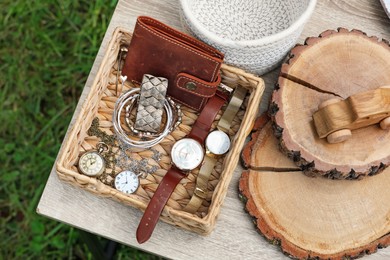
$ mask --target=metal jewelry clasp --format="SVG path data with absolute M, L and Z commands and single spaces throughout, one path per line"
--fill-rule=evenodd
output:
M 101 154 L 105 151 L 107 151 L 109 148 L 107 144 L 103 142 L 99 142 L 96 147 L 97 147 L 98 153 Z

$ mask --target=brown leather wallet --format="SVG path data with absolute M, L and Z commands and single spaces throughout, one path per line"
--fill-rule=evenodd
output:
M 208 99 L 214 96 L 221 79 L 219 70 L 224 56 L 221 52 L 196 39 L 174 29 L 150 17 L 140 16 L 137 20 L 122 73 L 128 77 L 128 79 L 140 83 L 144 74 L 150 74 L 160 77 L 164 77 L 168 79 L 168 87 L 167 94 L 176 101 L 189 107 L 197 111 L 201 111 Z

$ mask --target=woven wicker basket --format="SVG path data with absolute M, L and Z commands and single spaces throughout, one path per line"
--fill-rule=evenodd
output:
M 149 165 L 157 165 L 159 169 L 153 174 L 149 174 L 146 179 L 141 179 L 141 184 L 135 194 L 126 195 L 113 188 L 110 181 L 121 169 L 113 169 L 113 176 L 107 175 L 105 180 L 95 178 L 80 174 L 77 169 L 78 157 L 87 150 L 94 149 L 99 141 L 97 137 L 88 135 L 88 131 L 94 118 L 98 117 L 100 129 L 108 134 L 112 134 L 112 113 L 116 99 L 115 92 L 116 70 L 116 61 L 120 45 L 129 44 L 132 34 L 118 27 L 114 33 L 92 86 L 76 121 L 62 147 L 56 167 L 60 179 L 87 190 L 100 196 L 111 197 L 127 205 L 144 210 L 170 165 L 170 149 L 174 142 L 188 134 L 197 116 L 193 111 L 183 107 L 183 123 L 159 144 L 153 147 L 162 154 L 161 160 L 155 161 L 150 150 L 141 151 L 132 153 L 132 157 L 140 159 L 147 158 Z M 182 180 L 176 188 L 163 211 L 161 218 L 164 221 L 195 232 L 201 234 L 208 234 L 213 228 L 234 170 L 239 159 L 239 155 L 245 140 L 251 129 L 258 110 L 259 104 L 264 88 L 263 80 L 236 68 L 222 65 L 221 71 L 224 83 L 233 88 L 239 85 L 248 89 L 249 93 L 241 109 L 234 120 L 230 134 L 233 138 L 231 151 L 223 158 L 219 160 L 212 174 L 208 187 L 208 197 L 196 214 L 191 214 L 181 210 L 188 202 L 192 195 L 196 180 L 197 170 L 195 170 Z M 124 91 L 135 86 L 126 82 Z M 213 127 L 217 124 L 215 120 Z

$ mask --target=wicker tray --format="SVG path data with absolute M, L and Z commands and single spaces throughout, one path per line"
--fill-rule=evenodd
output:
M 128 44 L 131 39 L 131 33 L 121 28 L 117 28 L 114 33 L 92 86 L 73 127 L 63 145 L 56 166 L 58 176 L 65 181 L 101 196 L 114 198 L 127 205 L 144 210 L 170 165 L 170 150 L 174 142 L 182 138 L 188 134 L 197 116 L 192 110 L 182 107 L 183 113 L 183 123 L 160 143 L 153 148 L 159 151 L 162 155 L 161 160 L 155 161 L 150 150 L 141 151 L 132 153 L 132 157 L 138 159 L 146 158 L 149 164 L 158 166 L 158 170 L 153 174 L 149 174 L 146 179 L 141 179 L 141 184 L 135 194 L 127 195 L 116 190 L 111 184 L 114 177 L 121 169 L 114 168 L 103 178 L 98 179 L 80 174 L 77 169 L 78 157 L 87 150 L 95 149 L 96 145 L 100 140 L 94 136 L 89 136 L 87 132 L 91 125 L 94 118 L 99 118 L 100 129 L 108 134 L 112 134 L 112 112 L 117 98 L 115 94 L 116 70 L 116 61 L 119 50 L 121 44 Z M 245 140 L 251 129 L 258 110 L 260 100 L 264 90 L 264 84 L 262 79 L 233 67 L 222 65 L 221 70 L 223 83 L 233 88 L 239 85 L 248 89 L 249 93 L 241 109 L 234 120 L 230 134 L 233 138 L 231 151 L 224 157 L 220 159 L 215 167 L 208 185 L 208 197 L 196 214 L 187 213 L 181 210 L 188 202 L 192 195 L 196 180 L 197 170 L 192 171 L 176 188 L 168 202 L 160 218 L 164 221 L 204 235 L 212 231 L 231 178 L 238 161 L 240 152 Z M 124 91 L 135 86 L 126 82 Z M 218 115 L 212 127 L 214 127 L 220 115 Z

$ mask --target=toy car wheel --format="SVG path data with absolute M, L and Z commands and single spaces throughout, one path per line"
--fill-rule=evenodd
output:
M 321 109 L 331 104 L 336 103 L 342 100 L 343 99 L 337 98 L 333 98 L 328 100 L 327 100 L 321 103 L 318 107 L 318 109 Z
M 380 122 L 380 127 L 384 130 L 390 129 L 390 117 L 388 117 L 384 119 Z
M 347 129 L 341 129 L 343 130 L 339 130 L 332 133 L 327 136 L 327 141 L 330 143 L 339 143 L 344 141 L 348 139 L 352 136 L 352 134 L 351 130 Z

